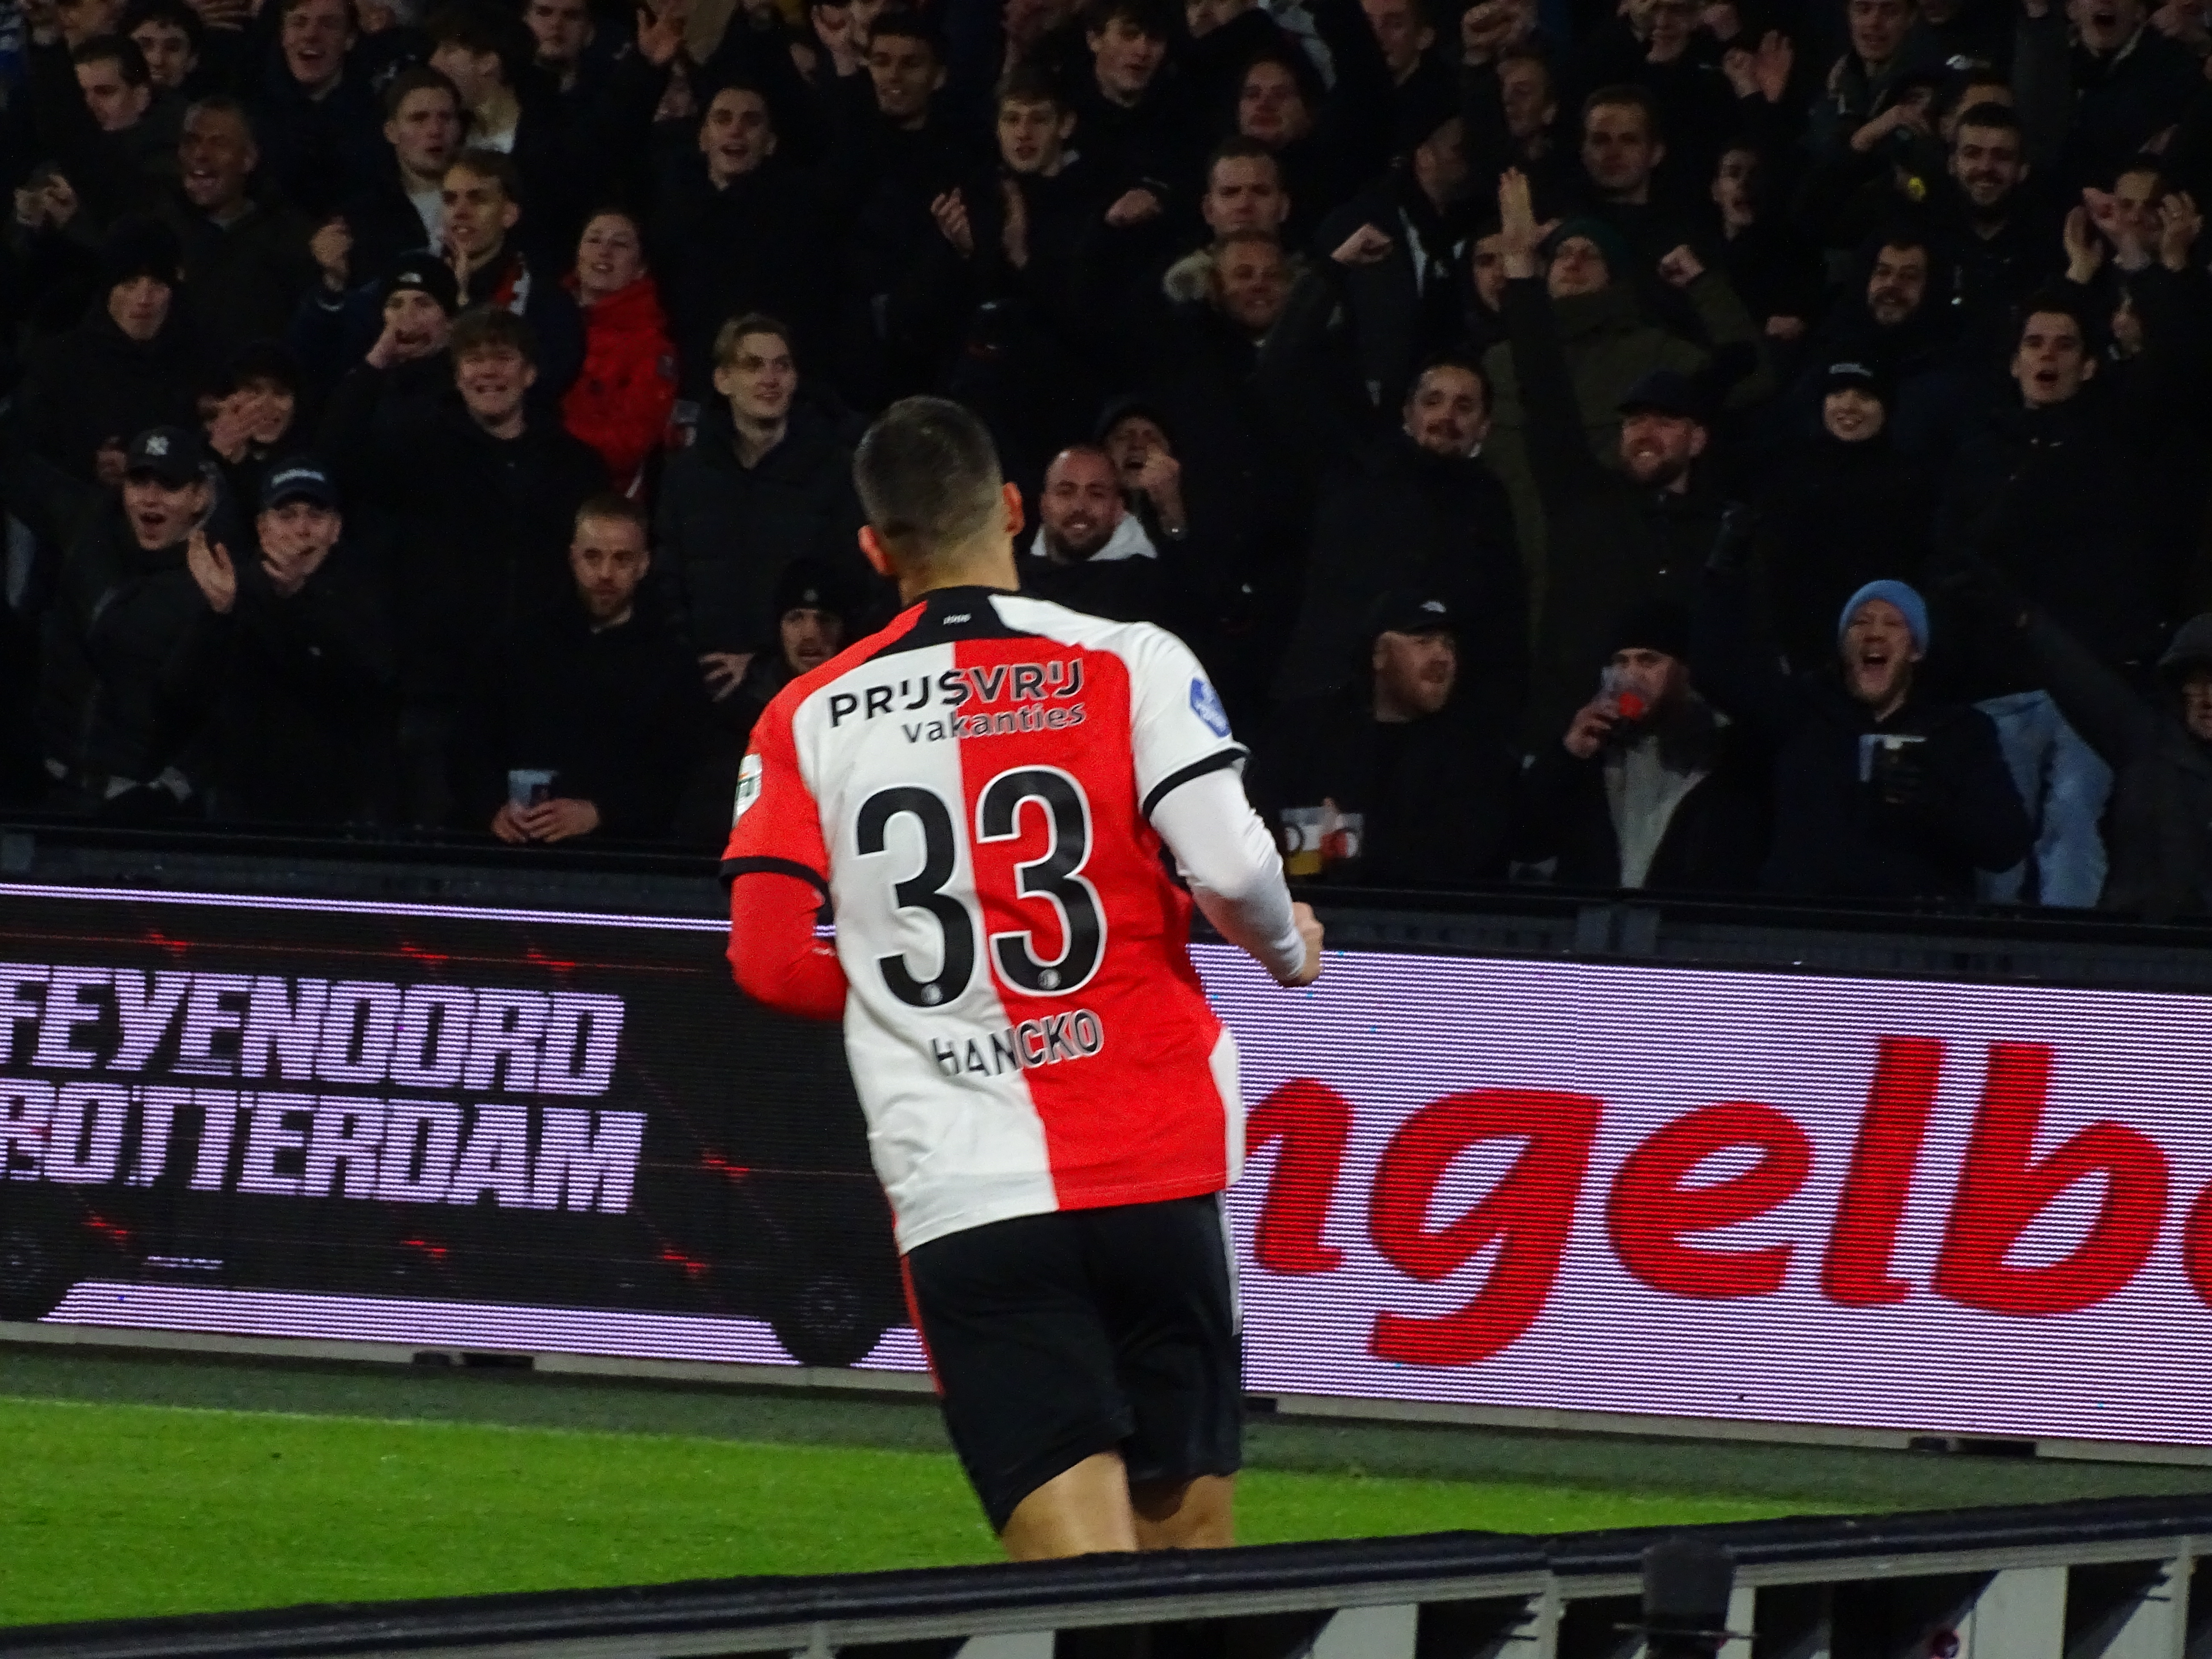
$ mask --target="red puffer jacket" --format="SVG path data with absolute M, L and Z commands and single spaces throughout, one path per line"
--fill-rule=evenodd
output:
M 599 453 L 616 487 L 628 494 L 635 488 L 647 459 L 663 444 L 678 384 L 675 353 L 654 280 L 649 275 L 582 309 L 586 349 L 582 369 L 562 401 L 563 422 L 568 432 Z

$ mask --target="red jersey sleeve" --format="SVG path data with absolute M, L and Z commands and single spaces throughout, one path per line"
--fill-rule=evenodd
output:
M 743 759 L 732 807 L 732 828 L 723 856 L 722 874 L 726 880 L 759 871 L 775 871 L 810 881 L 827 899 L 829 859 L 817 804 L 800 770 L 792 726 L 794 703 L 781 696 L 771 702 L 754 726 L 750 750 Z
M 728 956 L 736 983 L 745 994 L 781 1012 L 811 1018 L 834 1019 L 842 1016 L 848 986 L 833 947 L 814 932 L 821 903 L 814 888 L 780 871 L 760 871 L 732 884 L 732 927 Z
M 742 767 L 733 806 L 733 825 L 720 867 L 732 886 L 729 959 L 739 988 L 773 1007 L 805 1017 L 830 1018 L 842 1015 L 848 988 L 832 946 L 814 936 L 815 921 L 828 901 L 828 857 L 817 805 L 799 769 L 787 705 L 780 699 L 763 713 Z

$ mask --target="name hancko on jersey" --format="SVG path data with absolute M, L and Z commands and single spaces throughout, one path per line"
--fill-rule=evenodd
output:
M 949 1079 L 971 1073 L 988 1077 L 1095 1056 L 1104 1046 L 1103 1024 L 1093 1011 L 1085 1008 L 1009 1025 L 982 1038 L 968 1038 L 963 1044 L 949 1038 L 932 1038 L 930 1046 L 939 1070 Z

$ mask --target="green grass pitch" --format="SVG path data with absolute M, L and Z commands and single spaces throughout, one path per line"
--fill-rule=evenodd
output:
M 0 1625 L 776 1573 L 808 1573 L 990 1561 L 998 1554 L 927 1399 L 823 1401 L 723 1390 L 427 1372 L 392 1366 L 343 1370 L 0 1352 Z M 2206 1489 L 2212 1471 L 1421 1427 L 1307 1422 L 1255 1419 L 1238 1504 L 1243 1542 L 1358 1537 L 1472 1528 L 1519 1532 L 1703 1522 L 1802 1513 Z
M 0 1443 L 13 1448 L 0 1528 L 0 1604 L 9 1623 L 771 1573 L 801 1573 L 971 1563 L 995 1559 L 995 1545 L 952 1459 L 945 1453 L 744 1443 L 706 1437 L 0 1400 Z M 1588 1492 L 1520 1483 L 1474 1483 L 1257 1471 L 1240 1495 L 1247 1542 L 1478 1528 L 1522 1532 L 1775 1514 L 1778 1506 L 1739 1499 Z

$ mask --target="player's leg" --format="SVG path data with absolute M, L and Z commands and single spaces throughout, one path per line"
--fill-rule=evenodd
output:
M 910 1249 L 905 1261 L 915 1317 L 936 1380 L 949 1434 L 994 1530 L 1018 1559 L 1133 1549 L 1136 1542 L 1127 1478 L 1118 1450 L 1132 1421 L 1115 1374 L 1114 1343 L 1093 1303 L 1079 1231 L 1067 1212 L 1018 1218 L 948 1235 Z
M 1003 1529 L 1002 1542 L 1010 1559 L 1023 1560 L 1057 1558 L 1097 1553 L 1127 1553 L 1139 1548 L 1141 1532 L 1134 1519 L 1126 1468 L 1118 1451 L 1093 1454 L 1042 1484 L 1018 1502 Z
M 1199 1475 L 1184 1481 L 1133 1483 L 1129 1495 L 1135 1518 L 1134 1535 L 1139 1550 L 1210 1548 L 1226 1547 L 1234 1544 L 1233 1475 Z
M 1123 1449 L 1139 1548 L 1218 1547 L 1233 1544 L 1233 1477 L 1241 1462 L 1242 1407 L 1241 1347 L 1231 1256 L 1218 1199 L 1206 1197 L 1089 1212 L 1091 1262 L 1107 1324 L 1115 1339 L 1116 1370 L 1134 1423 Z

